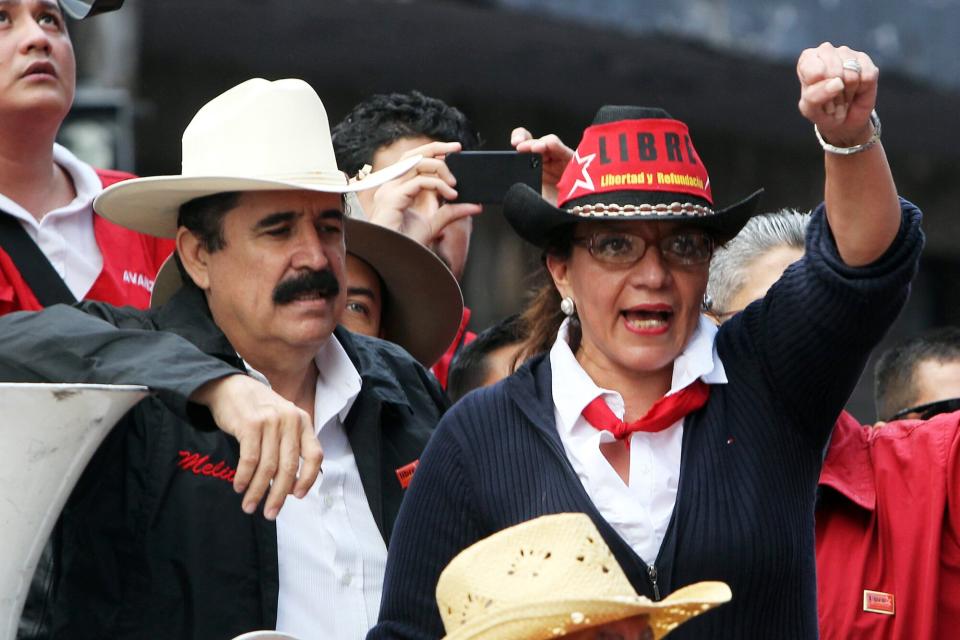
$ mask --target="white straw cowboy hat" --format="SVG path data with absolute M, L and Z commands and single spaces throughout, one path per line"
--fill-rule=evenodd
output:
M 405 173 L 419 161 L 419 156 L 405 160 L 352 182 L 337 168 L 326 111 L 316 92 L 303 80 L 287 79 L 272 82 L 262 79 L 251 79 L 225 92 L 202 107 L 185 129 L 182 140 L 182 173 L 178 175 L 137 178 L 112 185 L 101 193 L 94 202 L 95 210 L 109 220 L 133 230 L 156 236 L 174 238 L 179 207 L 192 199 L 223 192 L 277 190 L 308 190 L 330 193 L 348 193 L 376 187 Z
M 455 338 L 461 323 L 463 300 L 459 284 L 445 264 L 427 248 L 408 237 L 384 227 L 355 218 L 344 218 L 347 251 L 370 265 L 382 281 L 383 310 L 381 322 L 383 338 L 403 347 L 420 363 L 429 368 L 441 357 Z M 163 305 L 184 283 L 174 259 L 170 255 L 157 274 L 151 296 L 151 307 Z
M 625 619 L 645 615 L 654 639 L 658 640 L 684 622 L 731 599 L 730 587 L 721 582 L 701 582 L 682 588 L 658 603 L 637 595 L 614 557 L 589 517 L 581 513 L 545 516 L 502 530 L 462 551 L 444 569 L 437 584 L 437 601 L 447 634 L 445 640 L 547 640 Z

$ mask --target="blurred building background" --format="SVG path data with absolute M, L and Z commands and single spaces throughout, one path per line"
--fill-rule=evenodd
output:
M 766 208 L 811 208 L 822 198 L 822 154 L 809 125 L 798 113 L 795 62 L 800 50 L 827 40 L 869 52 L 883 70 L 878 110 L 882 118 L 884 142 L 901 193 L 923 207 L 928 244 L 910 304 L 887 341 L 946 323 L 960 324 L 960 146 L 960 0 L 201 0 L 127 0 L 123 10 L 73 26 L 83 91 L 64 139 L 99 164 L 107 162 L 145 175 L 179 173 L 180 134 L 196 110 L 206 101 L 248 77 L 302 77 L 318 89 L 333 124 L 369 93 L 416 88 L 458 106 L 472 118 L 491 149 L 508 148 L 510 129 L 521 123 L 537 133 L 556 132 L 573 147 L 601 103 L 657 104 L 689 123 L 699 152 L 710 170 L 717 204 L 727 204 L 763 185 Z M 478 330 L 519 308 L 538 256 L 513 236 L 497 211 L 491 208 L 477 222 L 464 295 L 474 312 L 472 326 Z M 872 420 L 871 363 L 849 406 L 858 418 Z

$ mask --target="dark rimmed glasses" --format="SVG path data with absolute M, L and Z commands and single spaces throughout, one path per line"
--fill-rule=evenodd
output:
M 899 411 L 892 416 L 889 420 L 896 420 L 912 413 L 917 413 L 920 420 L 928 420 L 933 417 L 940 414 L 951 413 L 960 410 L 960 398 L 952 398 L 928 403 L 906 408 Z
M 586 236 L 574 237 L 572 243 L 585 247 L 594 258 L 601 262 L 623 266 L 635 264 L 644 256 L 650 243 L 640 236 L 627 232 L 613 230 L 609 231 L 598 231 Z M 661 255 L 668 264 L 685 267 L 706 264 L 712 258 L 715 242 L 709 234 L 694 230 L 685 230 L 666 234 L 656 242 Z

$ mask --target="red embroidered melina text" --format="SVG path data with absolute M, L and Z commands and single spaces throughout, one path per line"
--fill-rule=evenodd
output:
M 207 476 L 223 480 L 227 482 L 232 483 L 236 474 L 236 470 L 228 465 L 222 460 L 215 464 L 209 463 L 210 456 L 184 450 L 178 452 L 181 459 L 176 465 L 181 468 L 188 471 L 192 471 L 193 474 Z

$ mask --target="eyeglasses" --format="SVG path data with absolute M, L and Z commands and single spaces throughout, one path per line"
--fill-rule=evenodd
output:
M 639 261 L 645 254 L 649 244 L 644 238 L 631 233 L 616 231 L 598 231 L 588 236 L 574 237 L 573 243 L 587 248 L 591 255 L 600 262 L 619 265 L 631 265 Z M 713 255 L 714 241 L 710 235 L 699 231 L 680 231 L 663 236 L 657 243 L 661 255 L 667 263 L 676 266 L 692 266 L 708 263 Z
M 927 420 L 939 414 L 950 413 L 960 410 L 960 398 L 947 399 L 906 408 L 899 411 L 892 416 L 889 420 L 895 420 L 900 419 L 909 414 L 914 413 L 919 414 L 919 419 L 923 420 Z

